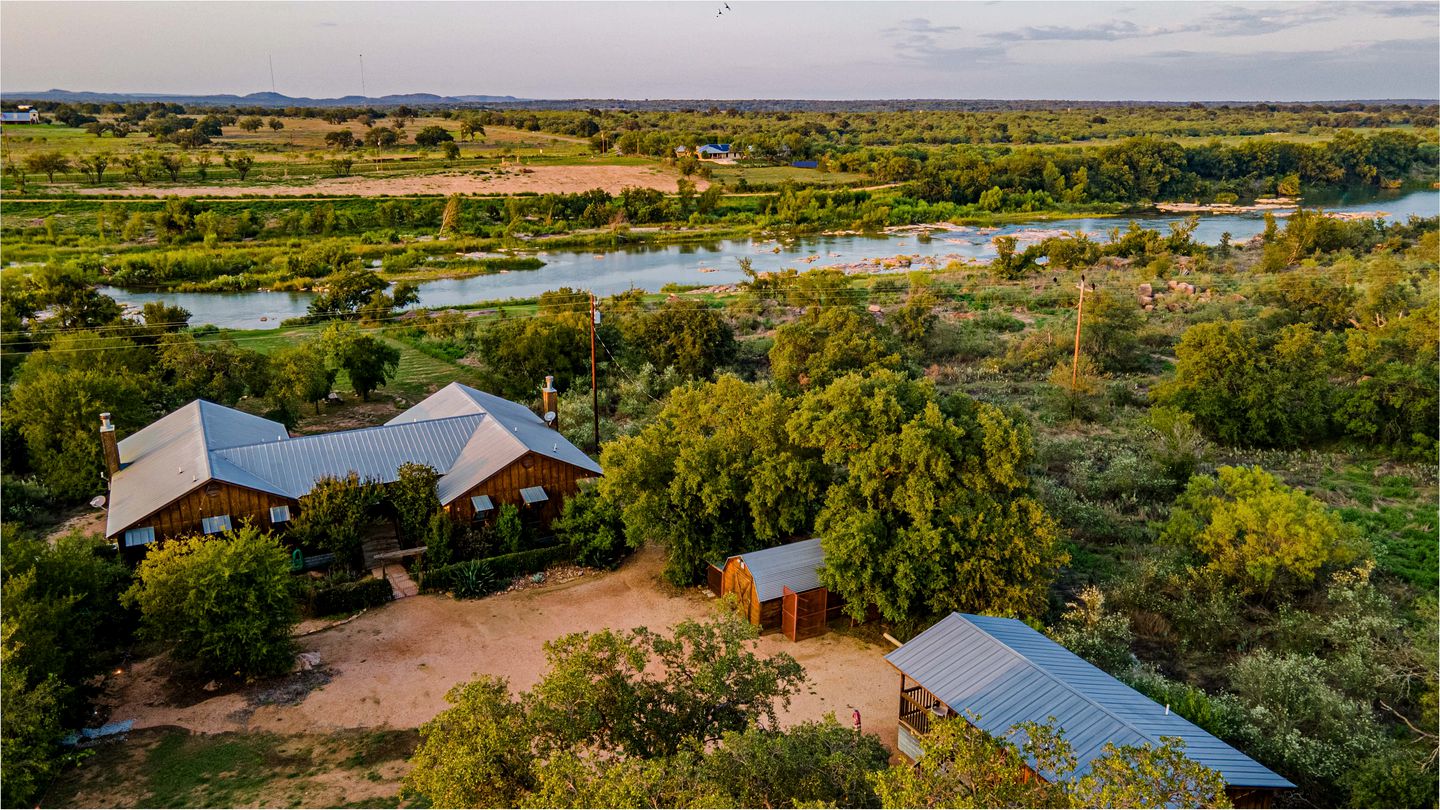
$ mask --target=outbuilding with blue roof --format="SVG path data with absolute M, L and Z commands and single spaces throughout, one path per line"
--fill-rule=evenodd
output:
M 991 735 L 1002 739 L 1021 722 L 1051 723 L 1061 729 L 1077 760 L 1076 777 L 1085 774 L 1107 744 L 1122 746 L 1161 745 L 1164 736 L 1182 739 L 1187 757 L 1220 773 L 1232 802 L 1238 807 L 1269 806 L 1273 793 L 1294 788 L 1294 784 L 1219 739 L 1104 672 L 1017 619 L 952 613 L 885 657 L 901 674 L 897 749 L 912 761 L 921 755 L 919 741 L 935 718 L 958 716 Z M 1032 762 L 1031 766 L 1041 778 L 1055 779 Z

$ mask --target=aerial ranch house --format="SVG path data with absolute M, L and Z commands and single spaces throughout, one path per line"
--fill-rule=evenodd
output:
M 1078 764 L 1074 776 L 1082 776 L 1108 743 L 1118 746 L 1160 745 L 1162 736 L 1183 739 L 1187 757 L 1222 774 L 1230 800 L 1236 807 L 1268 807 L 1276 793 L 1296 786 L 1229 745 L 1120 682 L 1019 620 L 953 613 L 885 657 L 900 673 L 897 750 L 913 762 L 923 754 L 917 739 L 929 730 L 931 719 L 959 716 L 991 735 L 1002 739 L 1013 726 L 1024 721 L 1048 723 L 1062 729 Z M 1039 778 L 1054 779 L 1056 774 L 1045 773 L 1031 758 L 1030 767 Z
M 516 504 L 527 523 L 546 528 L 559 514 L 565 498 L 577 492 L 580 481 L 601 475 L 601 468 L 545 421 L 527 407 L 455 382 L 378 427 L 292 437 L 280 423 L 198 399 L 118 442 L 108 414 L 102 415 L 101 437 L 110 481 L 106 534 L 129 559 L 140 556 L 151 543 L 170 537 L 224 532 L 247 520 L 266 529 L 283 529 L 300 508 L 299 500 L 322 478 L 356 475 L 383 484 L 395 482 L 401 464 L 427 464 L 441 473 L 437 488 L 442 507 L 458 522 L 485 520 L 504 504 Z M 553 415 L 557 395 L 548 379 L 542 393 L 543 409 Z

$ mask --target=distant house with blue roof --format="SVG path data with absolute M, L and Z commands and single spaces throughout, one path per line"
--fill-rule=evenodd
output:
M 736 153 L 732 152 L 731 145 L 727 144 L 706 144 L 699 146 L 696 150 L 697 157 L 702 160 L 715 160 L 730 159 L 736 156 Z
M 26 106 L 22 106 L 14 111 L 6 111 L 0 112 L 0 124 L 36 124 L 40 123 L 40 117 L 39 112 L 31 107 Z
M 1018 620 L 952 613 L 885 657 L 901 674 L 897 749 L 913 762 L 923 754 L 918 740 L 929 730 L 932 719 L 959 716 L 992 736 L 1003 739 L 1016 724 L 1054 722 L 1069 743 L 1078 765 L 1073 776 L 1083 776 L 1108 744 L 1119 746 L 1161 745 L 1163 736 L 1183 739 L 1186 757 L 1219 772 L 1226 784 L 1227 793 L 1236 807 L 1268 807 L 1275 792 L 1295 788 L 1292 783 L 1185 719 L 1158 704 Z M 1054 779 L 1057 775 L 1046 772 L 1032 759 L 1029 766 L 1041 778 Z
M 601 475 L 601 467 L 555 429 L 556 392 L 548 377 L 540 397 L 548 420 L 522 405 L 454 382 L 380 426 L 292 437 L 281 423 L 198 399 L 118 442 L 109 414 L 101 414 L 101 441 L 109 477 L 106 533 L 130 559 L 142 554 L 150 544 L 169 537 L 220 533 L 248 520 L 263 528 L 283 529 L 301 506 L 300 500 L 324 477 L 343 478 L 352 473 L 381 485 L 396 482 L 398 467 L 408 463 L 428 465 L 441 474 L 436 490 L 443 508 L 458 522 L 486 520 L 504 503 L 520 507 L 525 520 L 545 528 L 560 513 L 564 500 L 578 490 L 579 481 Z

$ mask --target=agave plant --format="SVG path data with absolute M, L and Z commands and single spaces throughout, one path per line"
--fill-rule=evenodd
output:
M 495 579 L 488 565 L 478 560 L 472 560 L 459 566 L 454 577 L 452 590 L 455 597 L 463 599 L 472 598 L 479 598 L 488 594 L 494 589 Z

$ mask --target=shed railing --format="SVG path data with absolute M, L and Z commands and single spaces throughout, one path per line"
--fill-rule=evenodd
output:
M 901 690 L 900 694 L 899 721 L 914 733 L 920 735 L 928 733 L 932 719 L 944 718 L 950 714 L 950 709 L 930 692 L 918 684 Z

